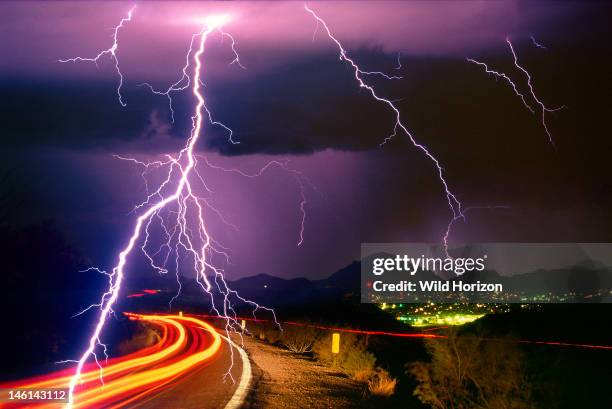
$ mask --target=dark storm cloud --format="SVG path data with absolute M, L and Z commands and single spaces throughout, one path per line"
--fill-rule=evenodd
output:
M 3 78 L 0 82 L 2 98 L 0 105 L 0 118 L 3 124 L 4 142 L 16 145 L 27 146 L 37 145 L 64 146 L 79 148 L 90 148 L 98 144 L 111 144 L 117 140 L 133 139 L 142 133 L 152 105 L 148 100 L 142 98 L 130 105 L 128 109 L 122 109 L 117 102 L 117 96 L 113 92 L 115 84 L 108 81 L 71 81 L 52 79 L 47 80 L 23 78 Z
M 384 71 L 405 76 L 399 82 L 368 78 L 381 95 L 397 101 L 405 121 L 418 139 L 433 145 L 441 152 L 474 133 L 487 141 L 489 131 L 501 137 L 514 137 L 516 133 L 537 139 L 541 137 L 536 118 L 526 115 L 509 90 L 463 60 L 464 53 L 496 64 L 503 69 L 510 69 L 508 51 L 503 41 L 504 30 L 516 36 L 518 53 L 535 73 L 538 91 L 554 104 L 567 104 L 573 109 L 551 118 L 551 126 L 560 139 L 578 127 L 558 127 L 559 121 L 585 122 L 592 107 L 567 95 L 562 84 L 575 83 L 577 88 L 592 87 L 595 78 L 590 67 L 578 66 L 571 61 L 598 60 L 602 66 L 594 69 L 602 74 L 608 72 L 607 54 L 597 55 L 608 8 L 582 8 L 576 5 L 530 6 L 519 2 L 500 5 L 481 3 L 424 7 L 415 3 L 391 3 L 386 7 L 374 7 L 367 2 L 355 7 L 320 4 L 321 9 L 358 62 L 367 69 Z M 102 61 L 99 71 L 93 64 L 61 64 L 52 61 L 73 48 L 76 54 L 88 49 L 83 43 L 108 44 L 108 33 L 98 36 L 90 33 L 75 37 L 73 32 L 83 32 L 82 19 L 58 5 L 25 13 L 17 6 L 5 34 L 20 33 L 19 22 L 53 16 L 66 24 L 58 26 L 36 25 L 23 32 L 23 41 L 5 44 L 16 65 L 5 59 L 2 67 L 0 118 L 3 124 L 3 142 L 14 145 L 39 144 L 83 149 L 130 150 L 148 152 L 175 147 L 189 132 L 193 102 L 187 93 L 176 97 L 177 122 L 168 129 L 168 135 L 151 135 L 150 129 L 160 128 L 169 117 L 165 98 L 149 94 L 138 82 L 146 80 L 166 62 L 148 58 L 145 50 L 168 51 L 174 61 L 193 27 L 178 25 L 168 32 L 168 21 L 182 21 L 178 15 L 158 26 L 150 21 L 171 15 L 181 8 L 171 8 L 162 13 L 154 6 L 138 8 L 139 16 L 121 37 L 121 60 L 127 77 L 123 93 L 129 105 L 123 109 L 116 100 L 116 74 L 108 61 Z M 374 148 L 393 131 L 393 113 L 357 87 L 350 67 L 338 60 L 335 48 L 321 31 L 312 44 L 312 22 L 295 3 L 271 3 L 256 9 L 232 9 L 240 23 L 230 27 L 246 38 L 240 43 L 242 56 L 249 68 L 246 72 L 226 65 L 227 58 L 214 49 L 206 64 L 206 94 L 213 116 L 235 129 L 239 145 L 228 144 L 226 132 L 216 126 L 207 128 L 203 148 L 229 155 L 256 153 L 307 153 L 324 149 L 361 150 Z M 528 39 L 533 32 L 549 47 L 549 54 L 534 50 Z M 355 22 L 386 21 L 388 30 L 375 30 L 367 24 L 355 31 Z M 499 129 L 499 111 L 512 113 L 512 124 Z M 168 67 L 154 85 L 168 84 L 176 68 Z M 569 9 L 583 14 L 580 26 L 570 23 Z M 396 50 L 404 51 L 402 71 L 395 71 Z M 119 11 L 107 6 L 99 12 L 109 21 Z M 251 16 L 269 17 L 272 26 L 257 25 Z M 161 33 L 172 33 L 168 41 L 180 38 L 181 42 L 161 43 Z M 142 47 L 143 37 L 155 42 L 156 47 Z M 40 57 L 17 74 L 26 59 Z M 289 32 L 284 25 L 289 21 L 296 26 Z M 224 4 L 206 4 L 216 10 Z M 400 17 L 411 22 L 402 26 Z
M 205 91 L 214 118 L 230 126 L 241 143 L 237 145 L 228 144 L 227 134 L 221 127 L 209 126 L 206 130 L 206 148 L 229 154 L 262 153 L 304 153 L 330 148 L 346 150 L 357 150 L 375 147 L 392 131 L 393 116 L 387 108 L 371 101 L 371 96 L 359 90 L 350 71 L 331 54 L 312 56 L 308 59 L 285 67 L 281 70 L 240 81 L 227 80 L 207 81 Z M 34 81 L 17 79 L 2 82 L 1 120 L 5 125 L 5 142 L 15 144 L 45 144 L 83 149 L 94 148 L 114 149 L 126 142 L 132 142 L 132 149 L 150 152 L 155 149 L 146 130 L 154 111 L 160 121 L 170 121 L 166 99 L 149 93 L 145 88 L 128 84 L 123 90 L 128 106 L 124 108 L 119 105 L 115 91 L 116 84 L 106 81 L 84 83 L 64 80 Z M 189 134 L 193 104 L 189 92 L 175 97 L 176 123 L 167 129 L 171 136 L 178 140 Z M 386 62 L 387 68 L 392 69 L 394 57 L 376 53 L 363 54 L 363 63 Z
M 351 69 L 331 52 L 310 54 L 301 59 L 287 58 L 288 63 L 282 68 L 236 79 L 229 77 L 207 79 L 204 91 L 214 117 L 234 129 L 239 145 L 228 144 L 226 131 L 218 127 L 208 127 L 202 148 L 230 155 L 256 153 L 305 153 L 324 149 L 359 150 L 375 148 L 393 129 L 393 114 L 385 105 L 373 100 L 366 90 L 360 90 L 355 81 Z M 494 149 L 495 140 L 506 139 L 517 140 L 517 154 L 523 145 L 538 153 L 547 149 L 544 133 L 538 117 L 530 115 L 506 84 L 489 76 L 479 67 L 468 63 L 462 58 L 428 58 L 404 57 L 402 70 L 394 71 L 395 56 L 378 49 L 362 50 L 350 54 L 367 69 L 378 69 L 403 75 L 404 79 L 392 81 L 368 78 L 381 94 L 396 101 L 406 124 L 413 130 L 416 138 L 433 147 L 435 152 L 454 152 L 467 155 L 484 147 Z M 152 94 L 132 81 L 127 81 L 123 90 L 128 106 L 123 109 L 116 100 L 116 82 L 108 80 L 29 79 L 20 77 L 1 80 L 0 120 L 3 124 L 3 142 L 17 145 L 38 144 L 116 151 L 121 148 L 146 152 L 175 147 L 189 133 L 193 103 L 188 92 L 175 96 L 176 120 L 163 139 L 168 145 L 154 143 L 156 136 L 147 130 L 153 116 L 161 124 L 170 120 L 165 98 Z M 535 48 L 525 36 L 514 39 L 520 61 L 532 71 L 537 92 L 549 106 L 567 105 L 568 109 L 548 115 L 549 124 L 560 149 L 576 142 L 575 135 L 589 133 L 592 142 L 599 134 L 600 120 L 606 116 L 605 98 L 609 85 L 603 80 L 612 66 L 598 25 L 592 23 L 589 32 L 572 30 L 572 37 L 560 44 L 558 39 L 545 37 L 540 40 L 550 47 L 545 51 Z M 525 92 L 525 79 L 513 68 L 506 44 L 501 39 L 497 46 L 469 56 L 488 62 L 493 67 L 508 72 Z M 579 148 L 595 147 L 601 153 L 597 143 L 607 143 L 605 139 Z M 406 140 L 403 135 L 397 135 L 396 144 Z M 597 61 L 587 65 L 584 61 Z

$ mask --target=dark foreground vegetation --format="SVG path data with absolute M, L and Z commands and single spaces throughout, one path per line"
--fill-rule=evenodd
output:
M 524 344 L 519 336 L 520 327 L 513 331 L 501 330 L 498 322 L 521 318 L 499 316 L 486 319 L 468 326 L 443 329 L 435 332 L 443 338 L 424 339 L 398 338 L 386 336 L 363 335 L 341 332 L 340 353 L 331 353 L 331 331 L 313 328 L 310 321 L 303 325 L 286 325 L 281 333 L 273 324 L 250 323 L 246 326 L 251 335 L 294 352 L 301 357 L 307 357 L 341 370 L 346 376 L 363 383 L 363 407 L 416 407 L 444 409 L 578 408 L 597 408 L 612 407 L 612 399 L 607 389 L 611 380 L 612 352 L 578 347 L 531 344 Z

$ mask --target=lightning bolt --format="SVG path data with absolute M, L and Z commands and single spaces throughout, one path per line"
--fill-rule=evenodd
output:
M 402 120 L 400 112 L 391 100 L 382 97 L 378 95 L 373 87 L 365 82 L 362 75 L 369 73 L 361 70 L 357 63 L 347 55 L 347 53 L 341 43 L 332 33 L 326 22 L 312 10 L 306 3 L 303 8 L 312 15 L 316 22 L 318 27 L 323 27 L 328 37 L 334 42 L 338 49 L 339 55 L 339 60 L 348 64 L 353 68 L 354 77 L 360 88 L 367 90 L 372 97 L 377 101 L 386 105 L 392 110 L 395 115 L 395 121 L 392 134 L 383 140 L 381 146 L 389 141 L 401 131 L 406 135 L 414 147 L 421 151 L 433 164 L 437 172 L 438 178 L 443 188 L 452 216 L 451 220 L 461 219 L 465 218 L 461 204 L 454 193 L 450 189 L 448 183 L 444 174 L 444 170 L 439 161 L 428 149 L 425 145 L 417 141 Z M 446 241 L 448 234 L 443 237 L 445 246 L 447 245 Z
M 558 111 L 565 107 L 550 108 L 545 105 L 537 95 L 532 84 L 532 78 L 528 70 L 519 64 L 517 55 L 513 45 L 509 37 L 507 37 L 505 41 L 509 47 L 513 60 L 514 65 L 519 71 L 523 73 L 527 80 L 526 84 L 531 98 L 536 105 L 539 106 L 541 115 L 541 123 L 544 129 L 550 144 L 554 147 L 555 144 L 551 133 L 546 122 L 546 113 Z M 526 101 L 526 96 L 519 91 L 515 82 L 505 73 L 490 69 L 486 63 L 470 58 L 466 58 L 466 61 L 483 67 L 486 73 L 502 79 L 509 84 L 513 91 L 521 100 L 526 108 L 533 114 L 535 114 L 535 109 Z M 534 39 L 532 35 L 532 41 L 537 44 Z
M 537 41 L 533 35 L 531 35 L 530 38 L 534 46 L 535 46 L 542 49 L 547 50 L 547 47 Z
M 190 87 L 190 76 L 188 73 L 190 62 L 190 55 L 193 51 L 193 44 L 199 34 L 194 34 L 191 39 L 189 50 L 186 56 L 185 66 L 183 66 L 181 71 L 182 75 L 166 89 L 162 91 L 153 87 L 150 83 L 146 82 L 137 85 L 146 87 L 154 94 L 167 97 L 169 110 L 171 114 L 171 122 L 174 123 L 175 119 L 175 113 L 172 95 L 173 93 L 183 91 Z M 234 37 L 230 34 L 222 30 L 221 25 L 216 29 L 221 35 L 221 39 L 229 38 L 231 51 L 233 52 L 234 58 L 229 64 L 230 65 L 235 64 L 246 71 L 246 67 L 241 63 L 239 54 L 238 54 Z M 229 134 L 229 139 L 232 144 L 238 144 L 239 142 L 232 140 L 233 132 L 230 128 L 223 124 L 212 120 L 212 116 L 209 110 L 205 107 L 208 116 L 210 121 L 213 125 L 217 125 L 225 129 Z
M 501 79 L 502 79 L 508 83 L 514 92 L 521 100 L 526 108 L 533 114 L 536 114 L 533 108 L 527 101 L 525 95 L 520 92 L 516 84 L 507 74 L 497 71 L 490 69 L 486 63 L 475 60 L 471 58 L 466 58 L 466 61 L 482 66 L 487 74 L 489 74 Z
M 398 52 L 397 57 L 397 67 L 396 65 L 395 70 L 400 70 L 402 67 L 401 58 L 401 54 L 402 53 Z
M 207 158 L 202 156 L 207 166 L 211 168 L 225 172 L 238 174 L 238 175 L 249 178 L 256 178 L 262 176 L 269 168 L 277 167 L 287 172 L 293 176 L 299 188 L 300 200 L 299 202 L 300 220 L 297 246 L 301 246 L 304 241 L 304 235 L 306 218 L 307 214 L 305 209 L 307 204 L 307 200 L 305 190 L 307 184 L 311 189 L 316 190 L 314 184 L 301 172 L 289 166 L 289 160 L 272 160 L 268 162 L 256 172 L 252 173 L 248 173 L 236 168 L 226 168 L 210 163 Z
M 563 106 L 556 108 L 550 108 L 546 107 L 544 103 L 539 99 L 534 90 L 532 83 L 532 78 L 530 74 L 524 67 L 519 64 L 517 55 L 515 51 L 512 43 L 507 36 L 506 41 L 510 49 L 511 53 L 513 57 L 515 67 L 521 71 L 525 75 L 527 79 L 527 85 L 530 91 L 532 97 L 535 102 L 540 106 L 541 110 L 541 122 L 549 139 L 549 143 L 554 146 L 554 142 L 551 134 L 546 123 L 546 119 L 545 114 L 548 112 L 552 112 L 560 110 L 564 108 Z
M 173 247 L 175 254 L 175 266 L 180 289 L 180 280 L 178 276 L 179 250 L 187 254 L 199 285 L 210 296 L 212 312 L 226 319 L 225 330 L 229 340 L 230 333 L 240 333 L 233 300 L 250 305 L 253 309 L 253 316 L 260 309 L 268 311 L 276 319 L 274 311 L 242 297 L 228 286 L 221 269 L 214 266 L 210 259 L 210 253 L 215 252 L 214 241 L 206 227 L 203 203 L 193 189 L 193 180 L 202 180 L 196 169 L 197 161 L 194 150 L 201 136 L 204 119 L 213 122 L 202 92 L 201 68 L 206 42 L 210 34 L 217 31 L 223 36 L 229 36 L 221 30 L 227 19 L 210 16 L 202 30 L 192 36 L 186 64 L 183 68 L 183 77 L 169 88 L 168 95 L 179 88 L 186 89 L 190 87 L 196 103 L 192 120 L 192 129 L 185 145 L 176 156 L 166 154 L 163 161 L 145 162 L 130 158 L 118 157 L 144 166 L 143 179 L 150 167 L 164 167 L 167 171 L 165 178 L 154 192 L 148 194 L 147 199 L 133 210 L 138 213 L 128 242 L 118 254 L 118 261 L 110 273 L 96 268 L 91 268 L 108 276 L 109 286 L 99 301 L 80 313 L 95 307 L 99 309 L 98 319 L 85 350 L 78 361 L 75 372 L 69 383 L 69 407 L 73 406 L 75 389 L 80 379 L 84 364 L 91 356 L 97 361 L 97 348 L 101 348 L 106 354 L 106 346 L 100 342 L 101 334 L 119 296 L 128 258 L 135 250 L 140 249 L 148 259 L 153 269 L 163 274 L 167 272 L 165 264 Z M 154 262 L 155 253 L 149 254 L 147 248 L 150 238 L 150 226 L 156 222 L 165 232 L 166 240 L 162 246 L 168 250 L 163 264 L 159 265 Z M 119 72 L 116 56 L 118 29 L 131 19 L 132 9 L 116 28 L 114 46 L 100 53 L 96 58 L 88 59 L 77 57 L 74 61 L 95 61 L 105 54 L 110 54 L 115 60 Z M 224 376 L 234 380 L 231 373 L 234 361 L 234 351 L 230 345 L 231 364 Z M 219 304 L 216 299 L 215 292 L 222 299 Z M 239 58 L 232 62 L 240 65 Z M 102 379 L 102 366 L 98 364 Z M 192 74 L 188 71 L 193 62 Z M 235 53 L 233 37 L 231 46 Z
M 467 222 L 467 218 L 459 216 L 461 217 L 453 217 L 449 222 L 445 233 L 443 239 L 444 249 L 446 257 L 450 257 L 449 252 L 449 245 L 448 243 L 452 228 L 457 222 L 462 221 Z M 464 215 L 474 210 L 487 210 L 506 209 L 510 209 L 510 206 L 500 205 L 495 206 L 473 206 L 467 207 L 462 210 Z
M 118 38 L 119 30 L 124 27 L 124 25 L 132 20 L 132 14 L 135 8 L 133 6 L 129 11 L 126 17 L 122 18 L 119 24 L 114 29 L 112 37 L 113 39 L 113 44 L 107 49 L 101 51 L 94 57 L 79 57 L 81 56 L 65 59 L 59 59 L 58 61 L 62 63 L 73 62 L 94 62 L 98 67 L 98 62 L 103 56 L 108 55 L 113 60 L 117 74 L 119 78 L 118 88 L 116 89 L 119 102 L 124 108 L 126 106 L 121 93 L 121 89 L 123 85 L 124 78 L 119 66 L 119 61 L 117 56 L 118 44 Z

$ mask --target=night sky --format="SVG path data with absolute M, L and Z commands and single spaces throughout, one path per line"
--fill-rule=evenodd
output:
M 233 129 L 240 145 L 231 145 L 221 127 L 208 126 L 197 150 L 213 164 L 254 173 L 270 159 L 286 159 L 308 179 L 304 244 L 298 247 L 300 189 L 289 173 L 273 168 L 254 180 L 202 166 L 199 170 L 213 191 L 212 201 L 237 231 L 222 223 L 213 212 L 208 222 L 216 239 L 229 248 L 232 263 L 225 268 L 230 279 L 264 272 L 283 277 L 324 277 L 359 257 L 360 242 L 439 242 L 451 215 L 433 165 L 399 133 L 388 145 L 378 146 L 393 130 L 393 114 L 356 85 L 352 72 L 339 58 L 332 42 L 317 26 L 301 2 L 207 3 L 138 3 L 132 21 L 120 31 L 118 56 L 125 79 L 123 94 L 128 107 L 121 107 L 116 96 L 117 76 L 110 59 L 102 59 L 98 67 L 89 63 L 59 64 L 57 59 L 93 55 L 111 45 L 112 29 L 133 5 L 122 2 L 1 2 L 0 7 L 0 107 L 4 222 L 16 229 L 48 219 L 85 258 L 104 268 L 112 265 L 132 226 L 132 207 L 144 199 L 145 189 L 137 167 L 113 158 L 113 153 L 150 160 L 180 149 L 188 135 L 193 104 L 189 92 L 175 95 L 176 123 L 171 123 L 166 100 L 138 85 L 146 81 L 162 89 L 178 78 L 192 34 L 200 29 L 203 16 L 220 13 L 232 15 L 225 29 L 234 36 L 244 70 L 233 63 L 228 41 L 212 36 L 204 61 L 204 93 L 213 116 Z M 609 130 L 612 62 L 609 30 L 612 6 L 603 2 L 360 2 L 310 3 L 363 69 L 404 76 L 401 80 L 368 79 L 382 95 L 395 101 L 416 139 L 428 146 L 444 166 L 448 183 L 465 206 L 505 206 L 509 208 L 469 212 L 467 223 L 457 223 L 450 240 L 457 242 L 612 242 L 611 138 Z M 546 117 L 557 147 L 550 146 L 538 115 L 532 115 L 504 82 L 496 80 L 464 58 L 475 58 L 511 76 L 526 93 L 525 77 L 513 67 L 505 36 L 511 37 L 521 63 L 530 70 L 537 95 L 550 107 L 567 107 Z M 548 48 L 534 47 L 530 35 Z

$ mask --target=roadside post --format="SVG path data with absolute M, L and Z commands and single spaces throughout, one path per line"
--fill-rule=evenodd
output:
M 340 333 L 333 333 L 332 336 L 332 341 L 331 350 L 334 357 L 333 362 L 333 366 L 336 367 L 337 361 L 337 357 L 340 351 Z

